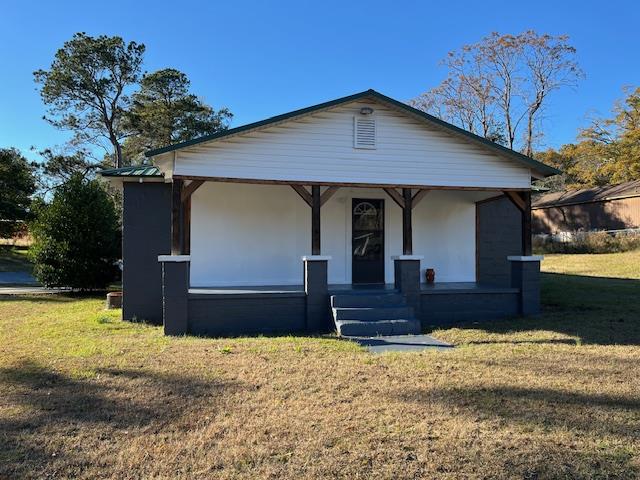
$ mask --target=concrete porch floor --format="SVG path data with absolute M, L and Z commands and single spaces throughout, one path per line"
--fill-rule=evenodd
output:
M 262 285 L 260 286 L 237 286 L 189 287 L 189 294 L 230 295 L 248 295 L 271 294 L 292 295 L 299 294 L 304 295 L 304 285 Z M 479 284 L 475 282 L 437 282 L 433 284 L 421 284 L 421 294 L 473 293 L 517 293 L 518 289 L 498 286 Z M 394 284 L 381 284 L 377 285 L 367 284 L 328 284 L 329 294 L 359 293 L 357 292 L 369 293 L 381 291 L 386 292 L 392 292 L 396 290 Z

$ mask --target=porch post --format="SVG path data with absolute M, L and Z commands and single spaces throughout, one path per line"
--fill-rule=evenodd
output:
M 538 314 L 541 312 L 540 301 L 540 263 L 543 258 L 542 256 L 508 256 L 507 258 L 511 263 L 511 284 L 513 288 L 519 289 L 519 313 L 525 316 Z
M 332 257 L 321 255 L 321 207 L 336 191 L 338 187 L 330 187 L 321 195 L 319 185 L 311 185 L 311 195 L 306 188 L 301 185 L 292 184 L 291 186 L 294 190 L 311 208 L 311 249 L 312 255 L 302 257 L 304 268 L 304 286 L 306 297 L 306 330 L 310 332 L 318 332 L 327 331 L 330 325 L 329 318 L 328 283 L 327 276 L 328 262 Z
M 163 321 L 164 331 L 165 335 L 180 335 L 188 333 L 188 296 L 189 276 L 190 256 L 186 255 L 159 255 L 158 260 L 162 266 L 162 301 Z
M 182 253 L 190 256 L 191 234 L 191 196 L 189 196 L 183 200 L 182 211 Z
M 402 188 L 403 196 L 403 209 L 402 207 L 403 215 L 403 255 L 413 255 L 412 242 L 412 196 L 410 188 Z
M 401 255 L 392 257 L 394 261 L 394 280 L 395 288 L 407 299 L 407 304 L 413 308 L 418 318 L 420 318 L 419 312 L 420 310 L 420 261 L 425 257 L 416 255 Z
M 532 231 L 531 192 L 528 191 L 523 193 L 524 207 L 522 211 L 522 250 L 524 256 L 532 256 Z
M 188 255 L 190 254 L 191 237 L 191 214 L 192 196 L 198 188 L 204 184 L 204 180 L 191 180 L 188 184 L 182 183 L 181 187 L 179 187 L 181 205 L 179 206 L 179 210 L 178 218 L 181 214 L 181 236 L 180 234 L 181 248 L 180 253 Z
M 183 238 L 182 209 L 182 193 L 183 181 L 180 179 L 173 179 L 172 188 L 172 214 L 171 243 L 171 255 L 179 255 L 183 253 Z
M 312 214 L 312 255 L 320 255 L 321 251 L 321 230 L 320 213 L 321 207 L 320 186 L 316 185 L 311 186 L 312 191 L 311 196 L 312 202 L 311 206 Z
M 327 273 L 330 256 L 312 255 L 302 257 L 304 268 L 304 288 L 306 296 L 306 330 L 310 332 L 323 332 L 329 330 L 329 302 Z

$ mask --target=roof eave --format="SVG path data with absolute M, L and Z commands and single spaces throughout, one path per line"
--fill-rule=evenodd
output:
M 153 178 L 160 179 L 164 178 L 164 174 L 155 166 L 150 165 L 146 166 L 129 166 L 125 167 L 104 169 L 98 172 L 102 177 L 109 178 L 118 178 L 151 179 Z M 154 170 L 159 173 L 148 173 Z

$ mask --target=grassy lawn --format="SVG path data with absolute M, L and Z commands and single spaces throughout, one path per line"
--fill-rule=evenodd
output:
M 373 356 L 350 343 L 334 338 L 291 337 L 222 339 L 165 338 L 158 327 L 120 322 L 118 312 L 104 312 L 103 299 L 54 296 L 0 300 L 0 478 L 439 478 L 637 478 L 640 473 L 640 253 L 592 256 L 551 256 L 544 262 L 543 317 L 479 324 L 434 331 L 436 337 L 459 344 L 457 349 Z

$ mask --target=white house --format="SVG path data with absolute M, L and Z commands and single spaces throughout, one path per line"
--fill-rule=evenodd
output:
M 442 121 L 370 89 L 360 93 L 147 153 L 153 165 L 102 171 L 102 176 L 124 186 L 123 253 L 124 318 L 164 322 L 167 333 L 194 333 L 217 334 L 322 330 L 335 326 L 341 334 L 415 333 L 424 325 L 536 312 L 539 307 L 538 276 L 540 258 L 530 256 L 531 180 L 559 173 L 555 169 Z M 427 283 L 426 269 L 435 271 L 435 282 Z

